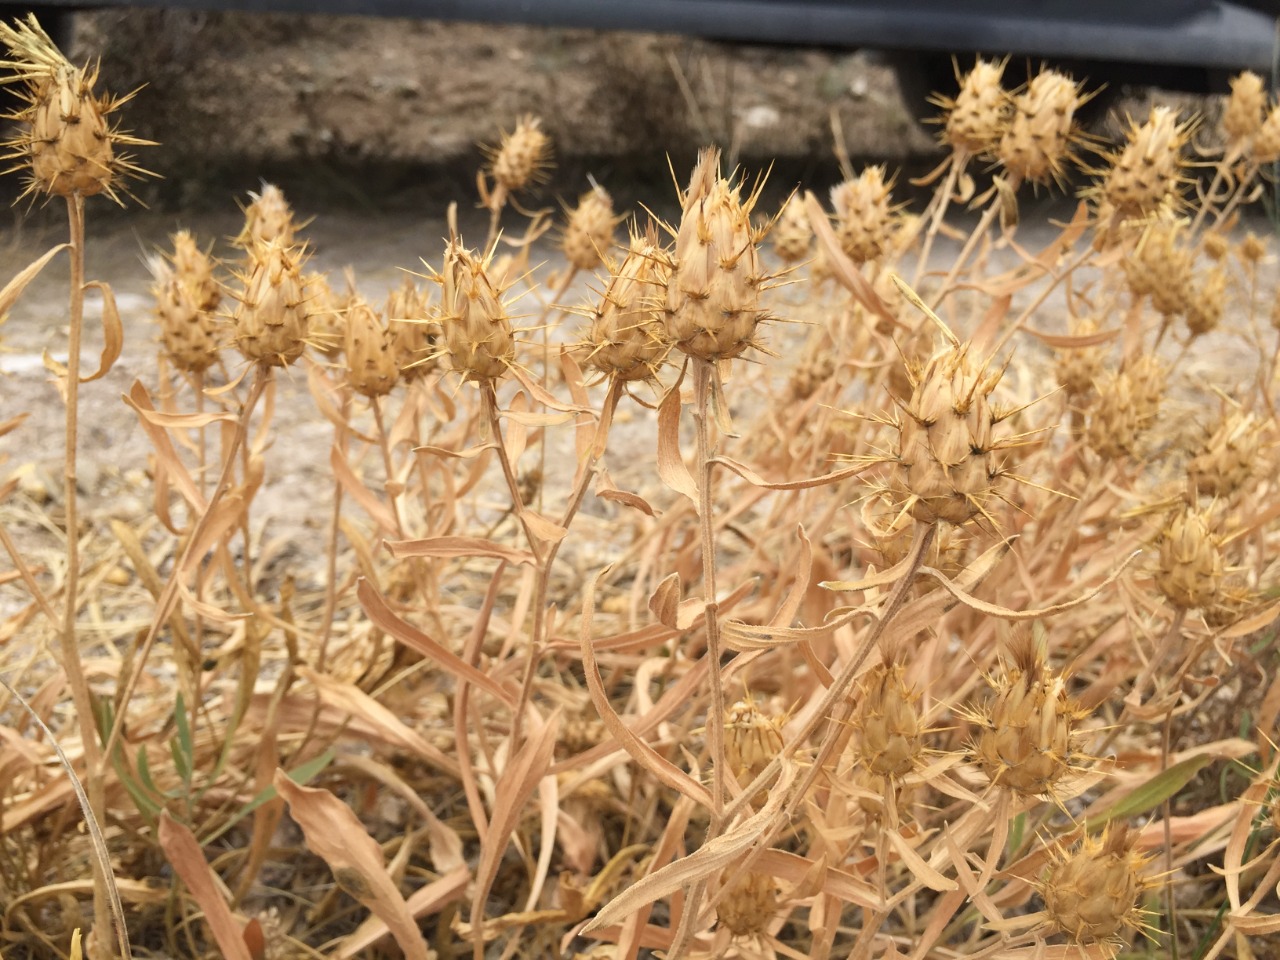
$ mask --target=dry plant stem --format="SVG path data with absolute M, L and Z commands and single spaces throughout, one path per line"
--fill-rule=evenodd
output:
M 953 263 L 943 283 L 933 298 L 930 307 L 936 310 L 950 292 L 966 262 L 990 228 L 1000 208 L 1000 198 L 995 195 L 978 224 L 970 234 L 965 244 Z M 1016 190 L 1017 185 L 1012 183 L 1012 188 Z
M 30 569 L 22 559 L 16 545 L 12 540 L 4 526 L 0 524 L 0 545 L 3 545 L 25 586 L 50 624 L 56 629 L 61 629 L 62 619 L 52 606 L 32 574 Z
M 502 434 L 495 388 L 491 381 L 483 381 L 480 386 L 482 403 L 514 509 L 540 574 L 543 568 L 544 557 L 540 542 L 529 526 L 519 488 L 518 478 L 508 456 Z M 545 604 L 535 604 L 533 628 L 528 647 L 528 657 L 519 700 L 512 719 L 511 745 L 514 751 L 520 740 L 523 715 L 530 698 L 538 660 L 541 651 L 540 636 L 545 620 Z
M 857 676 L 865 660 L 907 598 L 911 586 L 936 533 L 936 524 L 927 524 L 918 528 L 903 576 L 896 582 L 876 623 L 861 642 L 855 654 L 835 679 L 805 727 L 765 768 L 724 811 L 726 819 L 733 816 L 761 790 L 767 789 L 781 767 L 782 760 L 794 754 L 813 734 L 821 723 L 829 718 L 835 721 L 832 734 L 826 737 L 806 776 L 794 790 L 784 806 L 778 822 L 788 821 L 821 772 L 836 743 L 838 729 L 854 704 L 846 696 L 849 686 Z M 841 709 L 842 717 L 829 717 L 841 698 L 846 701 Z
M 1205 194 L 1190 228 L 1190 234 L 1194 236 L 1211 208 L 1213 199 L 1226 174 L 1228 160 L 1225 156 L 1215 167 L 1215 173 L 1208 190 Z
M 231 487 L 234 470 L 240 448 L 245 442 L 252 413 L 271 379 L 274 368 L 259 363 L 254 369 L 254 378 L 243 408 L 238 418 L 230 447 L 226 452 L 222 470 L 204 511 L 196 521 L 157 601 L 148 630 L 139 647 L 135 657 L 133 670 L 120 697 L 121 708 L 116 717 L 104 748 L 105 755 L 109 756 L 121 734 L 128 704 L 143 670 L 148 656 L 162 628 L 168 621 L 177 605 L 182 571 L 187 567 L 197 543 L 201 540 L 210 520 L 223 497 Z
M 697 450 L 699 501 L 698 511 L 701 543 L 705 625 L 711 701 L 707 725 L 708 745 L 712 768 L 712 816 L 708 839 L 712 839 L 722 821 L 725 798 L 724 768 L 725 712 L 721 662 L 721 642 L 717 615 L 718 609 L 716 589 L 716 550 L 713 511 L 712 483 L 714 450 L 711 435 L 709 404 L 713 373 L 713 361 L 693 358 L 694 416 L 697 428 Z
M 939 229 L 944 221 L 958 181 L 969 159 L 968 152 L 958 151 L 953 154 L 946 179 L 940 191 L 935 194 L 933 210 L 921 248 L 912 283 L 912 288 L 919 289 L 921 281 L 927 269 L 932 247 Z
M 324 673 L 336 610 L 338 593 L 337 574 L 338 547 L 340 535 L 343 492 L 341 483 L 335 479 L 333 487 L 333 497 L 328 538 L 325 600 L 319 634 L 316 668 L 319 673 Z M 346 427 L 335 427 L 335 444 L 345 457 L 348 431 Z M 342 421 L 349 422 L 351 392 L 344 387 L 341 406 Z
M 95 720 L 91 693 L 82 667 L 76 627 L 80 562 L 77 479 L 78 395 L 84 307 L 84 199 L 77 191 L 67 198 L 70 244 L 69 348 L 66 377 L 66 395 L 64 481 L 67 576 L 64 587 L 64 613 L 60 633 L 60 655 L 74 703 L 85 758 L 87 794 L 91 811 L 99 823 L 104 823 L 105 799 L 103 755 Z M 96 859 L 93 864 L 94 929 L 101 932 L 95 940 L 100 957 L 111 955 L 105 933 L 111 929 L 108 881 Z

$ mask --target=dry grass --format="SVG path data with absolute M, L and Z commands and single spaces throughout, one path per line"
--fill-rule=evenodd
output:
M 893 177 L 874 167 L 834 190 L 835 222 L 814 195 L 796 194 L 776 220 L 752 210 L 759 195 L 705 152 L 681 196 L 680 223 L 638 223 L 624 249 L 608 194 L 594 186 L 560 230 L 566 264 L 554 272 L 530 260 L 552 217 L 521 206 L 521 191 L 547 165 L 548 143 L 532 118 L 493 148 L 478 184 L 493 227 L 482 248 L 453 233 L 383 306 L 365 301 L 358 284 L 308 272 L 305 227 L 274 188 L 252 198 L 237 246 L 215 262 L 185 233 L 153 265 L 163 351 L 126 398 L 151 442 L 146 515 L 77 518 L 74 497 L 40 507 L 0 478 L 6 619 L 0 622 L 0 954 L 50 957 L 87 956 L 220 957 L 873 957 L 1267 957 L 1280 931 L 1280 802 L 1277 798 L 1276 348 L 1270 240 L 1231 234 L 1237 210 L 1260 195 L 1277 109 L 1234 102 L 1212 191 L 1197 197 L 1186 174 L 1191 124 L 1159 109 L 1114 148 L 1083 141 L 1071 120 L 1082 90 L 1056 73 L 1006 93 L 997 65 L 982 65 L 943 106 L 948 157 L 919 216 L 892 202 Z M 264 542 L 251 518 L 256 494 L 273 483 L 276 391 L 306 389 L 333 429 L 322 542 Z M 103 162 L 90 191 L 76 143 L 55 131 L 13 141 L 36 194 L 66 196 L 71 220 L 73 367 L 53 371 L 68 409 L 66 491 L 74 491 L 84 197 L 138 168 Z M 1027 181 L 1049 189 L 1086 156 L 1099 168 L 1075 215 L 1041 251 L 1018 243 L 1018 195 Z M 54 55 L 9 29 L 14 71 L 32 93 L 23 121 L 47 123 L 51 82 L 87 110 L 114 106 Z M 561 306 L 575 270 L 601 271 L 597 303 Z M 325 557 L 322 581 L 298 578 L 296 550 Z M 6 309 L 60 246 L 0 292 Z M 971 231 L 952 226 L 956 201 L 983 210 Z M 22 436 L 21 410 L 3 409 L 0 432 Z

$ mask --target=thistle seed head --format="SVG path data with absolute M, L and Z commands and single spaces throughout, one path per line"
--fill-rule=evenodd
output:
M 1268 110 L 1261 125 L 1248 146 L 1247 153 L 1252 163 L 1258 166 L 1265 166 L 1280 160 L 1280 104 L 1276 104 Z
M 923 726 L 919 711 L 920 694 L 906 680 L 906 671 L 902 663 L 881 663 L 870 670 L 860 684 L 860 700 L 851 722 L 855 732 L 853 745 L 859 761 L 871 774 L 899 781 L 920 766 L 923 749 Z
M 255 245 L 278 240 L 286 247 L 294 244 L 296 228 L 293 211 L 282 190 L 274 185 L 264 183 L 260 194 L 250 192 L 251 201 L 245 209 L 245 222 L 240 234 L 232 241 L 235 245 L 247 249 Z
M 742 200 L 740 183 L 732 183 L 720 176 L 720 152 L 715 147 L 702 150 L 689 185 L 682 197 L 682 217 L 675 239 L 674 264 L 667 286 L 665 321 L 669 340 L 690 356 L 710 361 L 734 358 L 754 344 L 757 326 L 768 317 L 762 305 L 762 294 L 767 281 L 757 247 L 765 232 L 752 227 L 750 215 L 759 195 L 758 190 Z
M 1057 382 L 1071 398 L 1084 397 L 1093 391 L 1095 380 L 1101 375 L 1106 362 L 1107 352 L 1105 347 L 1088 347 L 1058 350 L 1055 360 L 1055 374 Z M 1072 336 L 1086 336 L 1100 330 L 1095 318 L 1083 318 L 1071 321 L 1070 332 Z
M 237 276 L 242 290 L 233 295 L 238 302 L 233 315 L 236 345 L 248 360 L 270 366 L 288 366 L 302 355 L 309 332 L 309 319 L 312 309 L 302 272 L 306 259 L 305 248 L 290 246 L 278 239 L 255 244 L 248 248 L 248 267 Z
M 899 400 L 898 434 L 895 455 L 897 466 L 892 482 L 913 518 L 926 522 L 945 521 L 958 526 L 983 513 L 984 503 L 995 494 L 1001 474 L 993 428 L 997 421 L 988 399 L 1001 377 L 1001 371 L 989 373 L 971 363 L 966 346 L 959 346 L 935 355 L 920 370 L 911 372 L 912 393 L 906 401 Z
M 784 204 L 771 234 L 775 253 L 784 263 L 793 264 L 808 259 L 811 250 L 813 235 L 803 201 L 798 193 L 793 193 Z
M 1257 469 L 1258 459 L 1262 451 L 1262 432 L 1266 425 L 1255 416 L 1242 410 L 1233 410 L 1223 417 L 1198 454 L 1187 464 L 1187 476 L 1194 489 L 1205 497 L 1227 497 L 1246 485 Z
M 394 386 L 399 374 L 391 333 L 376 310 L 361 298 L 357 298 L 347 307 L 344 344 L 347 383 L 356 392 L 370 398 L 385 396 Z
M 1141 125 L 1131 124 L 1125 147 L 1110 155 L 1101 191 L 1117 213 L 1126 218 L 1142 218 L 1166 207 L 1177 207 L 1181 201 L 1180 192 L 1185 183 L 1183 150 L 1188 139 L 1191 123 L 1178 123 L 1176 114 L 1169 106 L 1152 107 L 1148 120 Z
M 179 369 L 192 373 L 201 373 L 216 362 L 220 348 L 217 323 L 212 309 L 206 309 L 202 304 L 203 293 L 198 282 L 181 273 L 173 260 L 158 255 L 150 258 L 149 264 L 153 277 L 151 290 L 156 302 L 155 313 L 160 325 L 165 353 Z
M 596 269 L 608 256 L 614 241 L 614 231 L 621 219 L 615 215 L 611 196 L 602 188 L 596 185 L 592 190 L 582 195 L 577 205 L 569 211 L 566 225 L 561 241 L 561 247 L 569 263 L 578 269 L 588 271 Z
M 406 275 L 400 285 L 389 292 L 385 309 L 385 313 L 392 340 L 392 347 L 401 376 L 410 381 L 424 377 L 437 367 L 437 342 L 441 333 L 437 312 L 430 304 L 428 294 Z
M 857 178 L 845 181 L 831 189 L 831 202 L 835 217 L 835 232 L 844 253 L 856 264 L 878 261 L 892 249 L 896 225 L 891 196 L 892 183 L 885 180 L 885 169 L 883 165 L 867 167 Z
M 503 133 L 498 147 L 486 149 L 489 159 L 488 172 L 500 188 L 510 195 L 519 192 L 531 184 L 542 180 L 551 164 L 551 140 L 542 128 L 540 118 L 530 115 L 520 117 L 512 133 Z
M 1222 585 L 1224 565 L 1220 544 L 1214 533 L 1210 512 L 1188 505 L 1168 517 L 1158 537 L 1158 565 L 1154 575 L 1157 588 L 1174 607 L 1186 610 L 1209 607 L 1217 600 Z
M 1264 79 L 1253 71 L 1246 71 L 1230 79 L 1230 93 L 1226 102 L 1222 118 L 1222 126 L 1227 140 L 1228 150 L 1242 148 L 1245 143 L 1259 132 L 1263 122 L 1267 101 L 1267 94 Z
M 662 313 L 663 298 L 672 268 L 671 257 L 658 246 L 656 229 L 651 226 L 644 235 L 632 231 L 627 254 L 620 264 L 613 264 L 607 287 L 593 312 L 587 336 L 586 365 L 605 376 L 623 381 L 653 380 L 670 348 Z
M 996 156 L 1007 171 L 1018 180 L 1039 184 L 1062 181 L 1068 163 L 1073 160 L 1072 147 L 1079 136 L 1075 123 L 1075 111 L 1083 101 L 1079 85 L 1065 75 L 1052 70 L 1044 70 L 1031 79 L 1024 91 L 1011 97 L 1011 118 L 996 147 Z
M 456 235 L 447 242 L 442 270 L 433 277 L 442 288 L 440 316 L 444 345 L 453 369 L 459 372 L 465 381 L 492 381 L 506 375 L 515 358 L 515 341 L 502 290 L 489 274 L 493 253 L 482 256 L 466 247 Z
M 0 41 L 9 47 L 10 59 L 0 61 L 0 84 L 22 83 L 17 95 L 22 104 L 4 118 L 18 122 L 18 131 L 1 145 L 6 149 L 4 156 L 27 170 L 27 184 L 21 196 L 34 195 L 72 197 L 105 194 L 119 204 L 123 178 L 150 175 L 118 148 L 126 146 L 153 144 L 122 132 L 110 116 L 134 94 L 118 97 L 94 94 L 99 74 L 97 66 L 74 67 L 62 54 L 32 14 L 14 25 L 0 22 Z
M 776 884 L 772 876 L 758 871 L 739 872 L 729 868 L 722 873 L 721 881 L 727 888 L 717 903 L 716 908 L 718 921 L 736 937 L 750 937 L 763 934 L 779 911 Z
M 1137 852 L 1135 842 L 1126 827 L 1108 824 L 1100 837 L 1086 836 L 1071 849 L 1058 848 L 1054 852 L 1054 861 L 1040 880 L 1040 894 L 1045 903 L 1049 924 L 1075 944 L 1121 941 L 1123 930 L 1141 928 L 1143 912 L 1138 907 L 1139 896 L 1149 884 L 1141 875 L 1148 860 Z
M 940 98 L 936 100 L 944 109 L 944 124 L 942 139 L 953 151 L 978 156 L 987 156 L 1000 139 L 1009 118 L 1010 101 L 1002 86 L 1004 62 L 978 59 L 972 69 L 962 77 L 958 94 L 954 99 Z
M 972 752 L 992 783 L 1027 796 L 1041 797 L 1051 795 L 1057 782 L 1080 761 L 1078 722 L 1087 715 L 1067 693 L 1065 680 L 1047 667 L 1045 644 L 1025 633 L 1012 643 L 1008 657 L 1002 657 L 1000 670 L 988 678 L 994 694 L 987 702 L 970 713 L 979 730 Z

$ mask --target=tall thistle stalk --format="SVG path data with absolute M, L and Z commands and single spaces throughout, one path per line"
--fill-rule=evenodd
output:
M 76 622 L 79 604 L 79 524 L 77 490 L 77 455 L 80 364 L 84 311 L 85 198 L 101 194 L 121 203 L 122 178 L 146 174 L 119 147 L 147 143 L 120 132 L 110 115 L 133 94 L 118 98 L 93 92 L 99 75 L 95 66 L 74 67 L 60 52 L 33 15 L 13 25 L 0 24 L 0 39 L 10 50 L 10 58 L 0 62 L 0 83 L 19 84 L 20 107 L 7 118 L 18 122 L 16 133 L 4 143 L 4 159 L 13 160 L 27 175 L 21 198 L 64 198 L 68 212 L 70 273 L 68 362 L 58 376 L 66 407 L 64 477 L 66 546 L 66 568 L 59 654 L 72 694 L 85 757 L 87 793 L 91 815 L 101 824 L 105 810 L 102 752 L 96 728 L 92 696 L 82 668 Z M 104 957 L 110 954 L 108 931 L 112 929 L 108 877 L 101 862 L 94 860 L 94 936 L 90 954 Z M 106 284 L 96 284 L 103 294 L 108 357 L 118 354 L 121 336 L 113 298 Z M 116 930 L 121 955 L 128 955 L 128 942 L 123 930 Z M 85 381 L 105 375 L 109 362 Z

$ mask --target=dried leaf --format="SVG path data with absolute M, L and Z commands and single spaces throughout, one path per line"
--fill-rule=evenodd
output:
M 95 288 L 99 290 L 103 299 L 102 311 L 103 343 L 98 369 L 90 375 L 81 377 L 81 382 L 86 383 L 100 379 L 108 373 L 119 357 L 123 346 L 123 329 L 114 295 L 109 284 L 97 280 L 84 285 L 86 290 Z
M 399 532 L 394 515 L 388 505 L 365 486 L 352 470 L 342 449 L 335 444 L 330 451 L 330 464 L 334 477 L 378 526 L 387 534 L 395 534 Z
M 535 557 L 527 551 L 505 546 L 483 538 L 452 536 L 442 536 L 408 541 L 388 541 L 386 545 L 396 559 L 403 559 L 411 557 L 428 557 L 447 558 L 480 557 L 503 560 L 514 564 L 534 564 Z
M 418 755 L 442 771 L 454 776 L 458 774 L 458 762 L 447 756 L 418 733 L 407 726 L 391 711 L 354 685 L 340 681 L 300 664 L 297 668 L 299 676 L 314 685 L 321 701 L 353 716 L 361 718 L 375 728 L 390 742 Z
M 158 828 L 158 839 L 166 857 L 199 906 L 222 955 L 228 960 L 253 960 L 242 929 L 233 916 L 219 884 L 207 862 L 196 838 L 186 826 L 173 819 L 166 810 L 161 811 Z
M 657 468 L 660 479 L 671 489 L 696 504 L 699 499 L 697 486 L 680 452 L 679 445 L 679 426 L 681 410 L 680 379 L 667 392 L 659 407 L 658 418 Z
M 678 629 L 678 609 L 682 594 L 682 588 L 679 572 L 673 572 L 661 581 L 649 599 L 648 604 L 649 610 L 660 623 L 672 630 Z
M 280 769 L 273 778 L 276 789 L 289 805 L 290 813 L 303 832 L 308 848 L 327 863 L 340 887 L 382 920 L 408 960 L 429 960 L 431 953 L 410 909 L 387 871 L 382 851 L 349 807 L 327 790 L 298 786 Z
M 357 586 L 357 597 L 362 607 L 375 625 L 397 640 L 429 659 L 434 661 L 447 671 L 486 691 L 497 698 L 509 708 L 514 709 L 516 705 L 516 694 L 506 689 L 490 676 L 467 663 L 422 631 L 397 616 L 386 604 L 381 595 L 368 579 L 361 578 Z
M 69 249 L 71 244 L 63 243 L 52 248 L 15 275 L 0 292 L 0 318 L 7 314 L 25 289 L 55 255 L 65 249 Z

